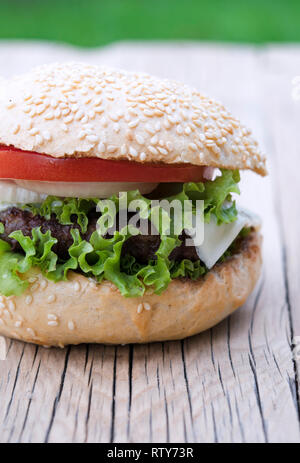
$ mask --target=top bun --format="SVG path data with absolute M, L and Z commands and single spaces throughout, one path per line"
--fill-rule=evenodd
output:
M 180 83 L 156 78 L 146 74 L 134 73 L 79 63 L 43 65 L 28 73 L 17 77 L 9 81 L 0 80 L 0 144 L 9 145 L 23 150 L 43 153 L 55 157 L 97 157 L 105 159 L 132 160 L 139 162 L 185 163 L 231 169 L 250 169 L 262 175 L 266 175 L 265 160 L 260 153 L 256 142 L 251 136 L 251 132 L 243 126 L 219 103 Z

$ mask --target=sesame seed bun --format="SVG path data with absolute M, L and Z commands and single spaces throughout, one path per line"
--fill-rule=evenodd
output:
M 161 162 L 168 164 L 178 164 L 185 163 L 231 169 L 250 169 L 262 175 L 266 174 L 265 161 L 249 131 L 220 104 L 183 84 L 167 80 L 163 80 L 144 74 L 133 73 L 77 63 L 45 65 L 9 81 L 0 81 L 0 144 L 11 146 L 24 150 L 42 153 L 58 158 L 67 156 L 78 157 L 97 157 L 105 159 L 132 160 L 143 163 Z
M 68 344 L 91 343 L 121 344 L 181 339 L 198 333 L 215 325 L 243 304 L 253 289 L 259 276 L 261 267 L 261 238 L 255 230 L 242 241 L 237 252 L 223 263 L 216 265 L 206 276 L 195 281 L 174 279 L 162 295 L 149 294 L 139 298 L 124 298 L 112 283 L 105 281 L 98 285 L 84 276 L 74 273 L 70 275 L 69 281 L 54 283 L 44 279 L 38 270 L 32 270 L 29 276 L 31 284 L 24 294 L 18 297 L 1 298 L 0 325 L 0 334 L 25 341 L 48 346 L 63 346 Z

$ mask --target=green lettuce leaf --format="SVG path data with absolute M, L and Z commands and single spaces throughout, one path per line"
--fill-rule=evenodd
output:
M 185 259 L 180 262 L 173 262 L 170 269 L 171 277 L 173 279 L 181 277 L 184 278 L 189 278 L 195 280 L 202 276 L 207 272 L 207 268 L 200 261 L 193 262 L 189 260 Z
M 48 196 L 41 205 L 33 204 L 28 204 L 24 206 L 24 209 L 28 209 L 35 215 L 39 215 L 49 220 L 53 213 L 61 225 L 71 225 L 76 223 L 80 226 L 82 233 L 86 232 L 88 224 L 88 214 L 100 200 L 96 199 L 61 198 L 53 196 Z
M 26 289 L 29 283 L 26 281 L 21 280 L 17 272 L 17 268 L 19 263 L 23 256 L 17 253 L 10 252 L 10 245 L 2 240 L 0 240 L 0 293 L 6 296 L 21 295 Z

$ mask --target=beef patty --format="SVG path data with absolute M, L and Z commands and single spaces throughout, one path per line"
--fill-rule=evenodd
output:
M 55 253 L 62 259 L 66 259 L 69 257 L 68 250 L 73 242 L 71 234 L 72 229 L 81 229 L 77 223 L 71 225 L 63 225 L 58 222 L 54 214 L 48 220 L 39 215 L 34 215 L 30 212 L 13 207 L 0 212 L 0 222 L 2 222 L 5 228 L 5 232 L 0 235 L 0 238 L 10 243 L 13 250 L 18 251 L 23 250 L 17 241 L 8 237 L 12 232 L 17 230 L 21 230 L 25 236 L 32 236 L 31 229 L 40 227 L 42 232 L 45 233 L 50 230 L 53 237 L 57 239 L 57 243 L 52 248 Z M 160 244 L 160 239 L 159 235 L 139 235 L 131 237 L 123 244 L 122 255 L 131 254 L 139 263 L 146 263 L 150 260 L 155 259 L 155 254 Z M 185 245 L 186 235 L 183 233 L 180 238 L 183 243 L 174 249 L 169 257 L 171 260 L 178 261 L 185 259 L 193 261 L 200 260 L 194 247 Z M 82 238 L 88 241 L 93 233 L 96 229 L 97 221 L 100 215 L 95 211 L 89 212 L 89 223 L 86 233 L 82 234 Z

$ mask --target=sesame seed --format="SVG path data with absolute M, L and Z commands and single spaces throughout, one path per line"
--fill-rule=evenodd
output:
M 52 321 L 48 321 L 47 324 L 49 326 L 53 326 L 54 327 L 58 326 L 58 322 L 54 320 L 50 320 Z
M 77 100 L 76 99 L 75 95 L 74 95 L 70 93 L 68 96 L 68 100 L 72 103 L 76 103 Z
M 137 312 L 139 315 L 142 311 L 143 309 L 143 305 L 144 304 L 140 303 L 137 308 Z
M 16 321 L 14 325 L 15 325 L 16 328 L 18 328 L 22 326 L 22 321 L 18 320 L 19 321 Z
M 56 109 L 58 105 L 58 102 L 56 100 L 52 99 L 50 103 L 50 106 L 54 109 Z
M 75 325 L 73 321 L 71 320 L 69 321 L 68 322 L 68 329 L 72 331 L 75 329 Z
M 147 110 L 144 110 L 144 115 L 146 115 L 148 117 L 153 117 L 154 113 L 153 111 L 149 110 L 145 109 Z
M 140 121 L 138 117 L 137 119 L 136 119 L 133 121 L 129 122 L 128 126 L 131 128 L 134 128 L 138 126 L 136 125 L 138 125 Z
M 171 142 L 169 140 L 166 144 L 166 147 L 168 151 L 172 151 L 173 150 L 173 146 Z
M 89 142 L 94 143 L 98 142 L 99 141 L 99 137 L 95 135 L 88 135 L 86 138 Z
M 137 150 L 130 146 L 129 149 L 129 154 L 133 156 L 134 157 L 136 157 L 138 154 Z
M 40 135 L 36 135 L 35 139 L 35 143 L 37 146 L 43 143 L 43 141 L 44 141 L 42 136 Z
M 102 99 L 103 98 L 99 97 L 94 101 L 94 106 L 96 107 L 101 105 L 102 103 Z
M 155 133 L 155 129 L 148 124 L 145 126 L 145 129 L 149 134 L 154 135 Z
M 52 294 L 53 295 L 49 295 L 47 299 L 48 304 L 49 303 L 53 303 L 56 299 L 56 296 Z
M 188 146 L 188 148 L 192 150 L 193 151 L 197 151 L 197 145 L 194 143 L 190 143 Z
M 65 124 L 69 124 L 69 123 L 73 122 L 74 118 L 72 115 L 70 115 L 64 118 L 64 122 Z
M 81 290 L 81 286 L 79 282 L 75 282 L 73 288 L 75 292 L 79 292 Z
M 98 145 L 98 149 L 100 153 L 104 153 L 105 151 L 105 144 L 102 142 L 101 141 Z
M 82 130 L 83 131 L 80 131 L 78 135 L 78 139 L 80 140 L 84 139 L 87 135 L 86 131 Z
M 82 118 L 83 120 L 84 114 L 82 110 L 79 110 L 76 114 L 75 119 L 76 121 L 80 121 Z
M 144 138 L 140 135 L 138 133 L 136 136 L 136 142 L 137 140 L 138 144 L 143 145 L 145 142 Z
M 126 155 L 128 151 L 127 148 L 127 147 L 124 143 L 121 147 L 121 153 L 122 155 Z
M 45 120 L 53 120 L 54 118 L 54 114 L 53 112 L 49 112 L 44 116 Z
M 38 129 L 34 127 L 33 129 L 32 127 L 32 129 L 28 131 L 29 135 L 33 136 L 39 133 L 39 129 Z
M 34 337 L 36 336 L 35 332 L 32 328 L 28 327 L 26 330 L 28 333 L 29 334 Z
M 106 128 L 108 124 L 108 123 L 107 119 L 104 115 L 101 120 L 101 122 L 104 128 Z
M 8 306 L 9 310 L 14 311 L 16 310 L 16 306 L 14 301 L 10 300 L 8 303 Z
M 44 131 L 43 134 L 43 138 L 47 141 L 51 141 L 52 137 L 50 133 L 48 131 Z
M 156 148 L 152 146 L 148 146 L 148 149 L 152 154 L 157 155 L 158 153 L 157 149 Z
M 41 105 L 37 108 L 39 109 L 36 109 L 36 114 L 41 115 L 46 109 L 45 105 Z
M 117 123 L 115 123 L 114 126 L 114 131 L 117 133 L 119 133 L 120 129 L 120 125 Z
M 15 134 L 15 135 L 19 132 L 20 128 L 20 124 L 17 124 L 13 129 L 13 134 Z
M 166 149 L 159 147 L 157 147 L 158 150 L 161 154 L 166 155 L 168 154 L 168 151 Z
M 113 153 L 118 149 L 117 146 L 113 145 L 108 145 L 107 150 L 108 153 Z
M 30 305 L 32 303 L 33 299 L 32 295 L 27 295 L 25 299 L 25 303 L 28 305 Z
M 50 313 L 47 315 L 48 320 L 57 320 L 58 317 L 54 314 Z
M 128 110 L 128 113 L 134 117 L 135 117 L 139 114 L 138 113 L 134 108 L 130 107 Z

